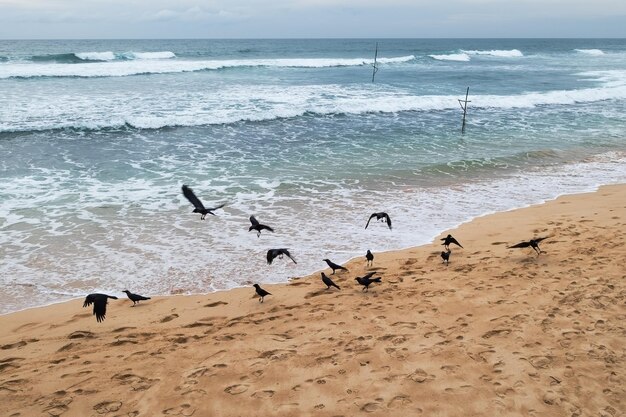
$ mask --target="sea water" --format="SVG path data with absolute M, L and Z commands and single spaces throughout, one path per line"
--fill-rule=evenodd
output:
M 626 182 L 626 40 L 597 39 L 535 40 L 338 39 L 334 40 L 168 40 L 0 41 L 0 312 L 4 313 L 100 291 L 118 295 L 125 289 L 144 294 L 201 293 L 257 283 L 282 282 L 324 268 L 324 257 L 340 263 L 356 256 L 428 243 L 461 223 L 481 215 L 541 202 L 563 194 L 590 191 L 601 185 Z M 206 206 L 227 205 L 202 221 L 180 191 L 183 184 L 189 185 Z M 269 248 L 289 248 L 297 264 L 285 258 L 267 266 L 265 254 Z M 370 214 L 381 210 L 390 214 L 394 229 L 373 222 L 364 230 Z M 276 231 L 248 232 L 250 214 Z M 465 134 L 461 134 L 461 105 L 469 86 Z M 371 82 L 376 44 L 378 73 Z

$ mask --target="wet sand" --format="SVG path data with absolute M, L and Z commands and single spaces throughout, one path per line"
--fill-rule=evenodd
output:
M 198 296 L 157 297 L 134 308 L 126 297 L 110 301 L 105 322 L 97 323 L 82 299 L 0 316 L 0 416 L 305 416 L 419 416 L 620 416 L 626 412 L 625 372 L 626 338 L 626 185 L 602 187 L 598 192 L 563 197 L 542 205 L 481 217 L 450 232 L 465 248 L 453 247 L 448 267 L 440 260 L 441 242 L 401 251 L 375 254 L 374 266 L 368 268 L 363 257 L 346 264 L 350 271 L 331 276 L 342 290 L 326 290 L 317 273 L 279 285 L 262 285 L 273 294 L 259 304 L 252 287 Z M 379 272 L 383 281 L 364 293 L 353 279 L 373 269 Z M 538 236 L 549 236 L 539 246 L 546 252 L 538 256 L 531 248 L 507 249 L 509 245 Z

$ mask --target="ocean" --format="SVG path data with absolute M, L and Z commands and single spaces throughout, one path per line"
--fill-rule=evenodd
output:
M 527 206 L 567 194 L 594 190 L 600 185 L 626 182 L 626 39 L 321 39 L 317 40 L 96 40 L 0 41 L 0 314 L 83 296 L 93 291 L 119 295 L 125 289 L 148 295 L 209 292 L 258 283 L 281 282 L 325 268 L 324 257 L 342 263 L 371 249 L 374 253 L 429 243 L 459 224 L 485 214 Z M 183 184 L 189 185 L 207 206 L 227 204 L 203 222 L 180 192 Z M 289 248 L 297 264 L 285 258 L 267 266 L 264 253 L 271 248 Z M 381 210 L 392 216 L 393 230 L 374 222 L 364 229 L 370 214 Z M 248 232 L 250 214 L 276 232 Z M 459 102 L 470 88 L 465 134 L 461 134 L 462 112 Z M 376 42 L 378 72 L 371 82 Z M 514 241 L 533 237 L 531 230 Z

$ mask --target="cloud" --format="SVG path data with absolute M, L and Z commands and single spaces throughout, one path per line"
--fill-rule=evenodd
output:
M 553 36 L 625 36 L 626 29 L 618 22 L 626 16 L 626 2 L 622 0 L 520 0 L 513 1 L 494 0 L 272 0 L 158 0 L 0 0 L 0 37 L 13 38 L 35 37 L 42 38 L 72 37 L 76 38 L 105 36 L 126 37 L 250 37 L 426 37 L 485 36 L 497 37 L 526 36 L 530 37 Z

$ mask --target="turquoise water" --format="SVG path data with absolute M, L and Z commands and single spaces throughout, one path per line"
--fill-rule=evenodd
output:
M 5 312 L 97 291 L 119 292 L 127 288 L 144 293 L 205 292 L 258 282 L 278 282 L 323 268 L 323 257 L 340 262 L 365 253 L 423 244 L 457 224 L 486 213 L 518 207 L 626 180 L 626 40 L 470 40 L 378 40 L 379 72 L 371 83 L 375 40 L 158 40 L 130 41 L 0 41 L 0 312 Z M 202 223 L 179 191 L 182 184 L 189 184 L 207 205 L 226 203 L 225 209 Z M 264 253 L 274 247 L 289 247 L 299 263 L 265 264 Z M 378 224 L 364 230 L 365 221 L 373 211 L 388 211 L 394 222 L 393 232 Z M 277 229 L 275 234 L 247 233 L 251 214 Z M 466 134 L 460 135 L 462 112 L 458 101 L 470 87 Z

